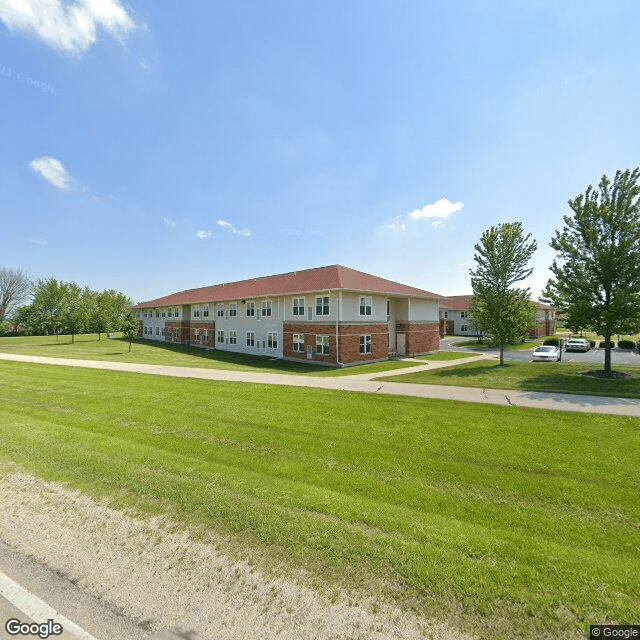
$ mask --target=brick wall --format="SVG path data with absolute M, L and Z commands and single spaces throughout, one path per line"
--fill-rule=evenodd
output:
M 211 348 L 215 348 L 215 322 L 211 321 L 190 321 L 189 337 L 190 345 L 195 346 Z M 200 339 L 204 331 L 207 331 L 207 340 L 202 340 Z M 200 337 L 196 340 L 195 333 L 199 329 Z
M 313 361 L 334 364 L 338 362 L 336 351 L 336 324 L 305 324 L 285 323 L 283 327 L 283 357 L 307 360 L 307 349 L 310 344 L 313 350 Z M 338 328 L 339 354 L 339 361 L 346 364 L 358 362 L 384 359 L 388 358 L 389 344 L 388 328 L 386 324 L 360 324 L 346 325 L 340 324 Z M 329 335 L 329 355 L 322 355 L 317 353 L 316 335 Z M 360 339 L 361 335 L 371 335 L 371 353 L 360 354 Z M 293 351 L 293 334 L 304 334 L 304 352 Z
M 167 321 L 165 324 L 165 341 L 185 344 L 190 338 L 190 322 L 172 321 Z M 172 338 L 172 333 L 177 330 L 178 332 L 178 338 Z
M 406 334 L 406 355 L 410 357 L 439 349 L 439 323 L 398 323 L 396 326 L 396 335 L 401 334 Z

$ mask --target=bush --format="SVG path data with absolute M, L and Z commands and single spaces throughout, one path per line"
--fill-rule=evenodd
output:
M 606 341 L 602 341 L 599 343 L 599 347 L 602 348 L 606 348 L 607 344 L 607 342 Z M 609 344 L 611 348 L 615 348 L 615 344 L 614 342 L 610 342 Z
M 635 344 L 633 341 L 629 340 L 622 340 L 618 342 L 618 347 L 621 349 L 633 349 L 635 348 Z
M 548 338 L 543 341 L 543 345 L 558 346 L 559 346 L 560 342 L 558 338 Z
M 593 348 L 597 345 L 596 344 L 595 340 L 589 340 L 589 341 L 591 348 Z

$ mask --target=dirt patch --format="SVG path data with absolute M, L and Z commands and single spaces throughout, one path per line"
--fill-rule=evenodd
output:
M 591 377 L 598 379 L 610 380 L 615 379 L 628 379 L 632 377 L 631 375 L 623 372 L 617 371 L 612 371 L 608 373 L 603 370 L 591 370 L 583 372 L 583 375 Z
M 159 634 L 158 639 L 168 629 L 195 633 L 194 638 L 217 640 L 275 639 L 290 640 L 393 640 L 472 640 L 469 636 L 384 603 L 377 599 L 336 592 L 326 596 L 293 579 L 272 579 L 255 568 L 250 559 L 239 562 L 218 551 L 215 543 L 207 544 L 197 541 L 168 521 L 157 518 L 143 520 L 113 509 L 82 494 L 17 470 L 2 468 L 0 472 L 0 537 L 13 547 L 66 574 L 81 587 L 120 608 L 143 627 Z

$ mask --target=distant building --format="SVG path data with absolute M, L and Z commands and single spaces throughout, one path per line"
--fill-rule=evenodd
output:
M 438 305 L 442 296 L 338 265 L 323 267 L 211 286 L 179 292 L 136 305 L 135 309 L 141 324 L 141 337 L 151 340 L 194 345 L 204 348 L 320 363 L 336 366 L 387 359 L 390 355 L 413 356 L 439 349 L 439 322 Z
M 439 316 L 440 322 L 440 338 L 447 335 L 466 336 L 477 336 L 478 333 L 470 313 L 471 294 L 455 296 L 450 296 L 441 299 Z M 536 326 L 526 334 L 531 337 L 537 337 L 555 334 L 557 326 L 557 310 L 550 305 L 539 302 L 533 302 L 537 309 L 536 318 Z

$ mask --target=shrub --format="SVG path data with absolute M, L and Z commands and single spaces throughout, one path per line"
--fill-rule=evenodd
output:
M 543 345 L 558 346 L 559 346 L 559 339 L 557 338 L 548 338 L 543 341 Z
M 597 345 L 596 344 L 595 340 L 589 340 L 589 341 L 591 348 L 593 348 Z
M 618 347 L 621 349 L 633 349 L 635 348 L 635 344 L 633 341 L 629 340 L 622 340 L 618 342 Z
M 602 341 L 599 343 L 599 347 L 602 348 L 606 348 L 607 344 L 607 342 L 606 341 Z M 615 348 L 615 344 L 614 342 L 610 342 L 609 344 L 611 348 Z

